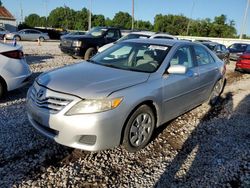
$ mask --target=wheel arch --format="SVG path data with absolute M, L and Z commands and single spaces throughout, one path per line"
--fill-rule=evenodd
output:
M 7 92 L 8 90 L 7 84 L 3 77 L 0 75 L 0 83 L 2 83 L 4 88 L 4 92 Z
M 155 123 L 157 128 L 159 125 L 158 126 L 159 120 L 159 112 L 157 104 L 155 104 L 153 100 L 146 100 L 142 102 L 141 102 L 134 107 L 133 109 L 126 118 L 125 122 L 124 123 L 122 128 L 120 140 L 120 144 L 122 144 L 124 138 L 124 134 L 127 122 L 128 122 L 130 117 L 140 106 L 145 105 L 149 106 L 152 110 L 155 118 Z

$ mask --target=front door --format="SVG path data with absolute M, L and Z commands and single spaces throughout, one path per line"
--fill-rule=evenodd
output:
M 177 65 L 177 64 L 186 66 L 187 70 L 186 74 L 169 74 L 163 76 L 163 97 L 164 121 L 165 122 L 170 120 L 189 110 L 199 101 L 199 95 L 197 92 L 197 88 L 199 88 L 199 77 L 198 68 L 195 64 L 193 59 L 192 50 L 191 46 L 184 46 L 176 50 L 175 54 L 171 60 L 169 65 Z

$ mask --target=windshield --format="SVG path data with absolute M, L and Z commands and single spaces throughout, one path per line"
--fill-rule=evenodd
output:
M 149 72 L 147 73 L 155 72 L 159 67 L 165 58 L 170 48 L 169 46 L 150 44 L 130 42 L 122 42 L 124 43 L 119 43 L 100 53 L 90 59 L 90 62 L 119 69 L 142 72 Z
M 149 36 L 141 34 L 129 34 L 119 39 L 118 41 L 122 41 L 130 39 L 143 38 L 149 38 Z
M 94 37 L 98 37 L 103 35 L 107 30 L 108 29 L 97 27 L 92 28 L 89 32 L 88 32 L 85 34 L 93 36 Z

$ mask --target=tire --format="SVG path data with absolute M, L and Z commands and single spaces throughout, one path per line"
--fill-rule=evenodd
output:
M 84 59 L 87 60 L 94 56 L 96 54 L 96 50 L 93 48 L 88 48 L 86 52 L 85 51 Z
M 17 40 L 15 41 L 21 41 L 21 37 L 17 35 L 13 37 Z
M 0 100 L 4 95 L 5 91 L 3 83 L 2 83 L 0 79 Z
M 213 106 L 217 104 L 215 103 L 217 103 L 220 96 L 223 90 L 224 84 L 223 80 L 221 79 L 222 80 L 218 80 L 214 86 L 210 95 L 209 100 L 208 102 L 210 106 Z
M 152 136 L 155 126 L 155 118 L 154 114 L 152 110 L 149 106 L 145 105 L 142 105 L 134 111 L 132 115 L 130 116 L 128 121 L 126 124 L 124 132 L 122 145 L 124 146 L 126 150 L 130 152 L 134 152 L 139 150 L 145 147 L 149 142 Z
M 43 37 L 39 37 L 39 41 L 42 42 L 46 41 L 45 40 L 45 38 Z

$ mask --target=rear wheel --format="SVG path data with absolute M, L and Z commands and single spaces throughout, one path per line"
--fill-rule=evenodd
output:
M 87 60 L 94 56 L 96 54 L 96 50 L 94 48 L 91 48 L 87 49 L 86 53 L 85 51 L 84 59 Z
M 15 38 L 13 39 L 16 39 L 16 41 L 21 41 L 21 37 L 17 35 L 13 37 Z
M 44 42 L 45 40 L 45 38 L 43 37 L 39 37 L 39 41 Z
M 224 83 L 222 79 L 220 80 L 218 80 L 214 86 L 212 91 L 210 95 L 209 102 L 210 105 L 213 106 L 217 103 L 221 93 L 223 89 Z
M 149 106 L 145 105 L 142 105 L 131 115 L 126 125 L 123 137 L 123 145 L 125 149 L 131 152 L 134 152 L 139 150 L 145 147 L 149 142 L 153 133 L 155 126 L 155 118 L 154 114 L 152 110 Z

